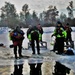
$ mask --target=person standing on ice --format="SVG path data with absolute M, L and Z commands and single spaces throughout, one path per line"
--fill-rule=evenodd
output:
M 39 31 L 41 34 L 42 35 L 43 33 L 43 29 L 41 25 L 39 24 L 38 23 L 37 27 Z M 41 41 L 40 39 L 41 45 L 43 45 L 42 41 L 42 37 L 41 35 Z
M 29 25 L 28 28 L 27 33 L 27 37 L 28 39 L 30 32 L 31 34 L 32 26 L 32 25 Z M 29 39 L 29 43 L 31 46 L 31 41 Z
M 41 33 L 39 31 L 36 26 L 34 26 L 29 30 L 28 28 L 27 33 L 27 37 L 31 43 L 31 45 L 33 53 L 31 54 L 35 54 L 35 42 L 36 40 L 37 49 L 37 53 L 40 54 L 40 49 L 39 42 L 41 39 Z M 28 31 L 29 31 L 29 32 L 28 33 Z
M 66 44 L 69 45 L 68 42 L 69 40 L 71 45 L 72 41 L 72 34 L 71 36 L 72 29 L 69 25 L 69 24 L 68 22 L 65 26 L 65 29 L 67 33 Z
M 55 47 L 57 48 L 58 54 L 62 54 L 64 51 L 64 40 L 65 40 L 67 36 L 67 32 L 63 29 L 62 24 L 63 23 L 59 22 L 58 21 L 57 26 L 55 29 L 53 34 L 51 35 L 56 37 L 55 42 Z
M 14 49 L 14 53 L 16 60 L 18 56 L 17 55 L 17 48 L 18 46 L 18 51 L 19 57 L 23 57 L 22 54 L 22 43 L 24 39 L 24 33 L 20 28 L 20 26 L 18 26 L 11 32 L 10 33 L 10 37 L 13 43 Z

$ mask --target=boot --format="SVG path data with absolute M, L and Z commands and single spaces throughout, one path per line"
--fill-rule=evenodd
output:
M 35 54 L 35 52 L 31 53 L 34 54 Z
M 40 51 L 37 51 L 38 54 L 40 54 Z
M 21 54 L 18 56 L 21 58 L 24 56 Z
M 16 60 L 18 58 L 16 54 L 15 57 Z

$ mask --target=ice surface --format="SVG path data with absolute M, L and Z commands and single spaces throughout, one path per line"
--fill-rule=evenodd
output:
M 66 66 L 74 70 L 75 72 L 75 54 L 74 56 L 70 56 L 64 55 L 66 56 L 62 55 L 57 55 L 54 53 L 49 51 L 53 49 L 53 45 L 49 44 L 52 42 L 51 39 L 51 35 L 54 29 L 53 27 L 45 27 L 47 28 L 42 28 L 44 29 L 43 40 L 44 41 L 48 42 L 47 43 L 48 50 L 47 48 L 47 50 L 43 49 L 41 49 L 41 54 L 39 55 L 35 54 L 37 55 L 32 55 L 32 53 L 31 49 L 29 50 L 25 50 L 25 48 L 28 48 L 28 40 L 26 36 L 27 27 L 26 29 L 23 29 L 25 33 L 24 37 L 25 35 L 25 38 L 23 42 L 23 49 L 24 47 L 23 54 L 25 56 L 29 56 L 29 58 L 24 58 L 21 60 L 17 60 L 19 65 L 21 63 L 22 65 L 23 61 L 26 62 L 30 62 L 34 63 L 39 62 L 37 63 L 42 62 L 57 61 L 61 62 L 63 64 L 68 64 Z M 14 60 L 13 49 L 8 47 L 10 46 L 9 45 L 13 44 L 12 43 L 9 39 L 9 34 L 10 33 L 6 32 L 2 34 L 0 34 L 0 43 L 3 43 L 6 47 L 7 48 L 0 47 L 0 65 L 10 65 L 14 64 L 15 58 Z M 75 27 L 71 28 L 73 29 L 72 36 L 73 41 L 75 41 L 75 31 L 74 33 Z M 54 38 L 53 39 L 54 41 Z

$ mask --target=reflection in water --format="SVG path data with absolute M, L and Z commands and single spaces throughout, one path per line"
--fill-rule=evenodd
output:
M 36 63 L 32 63 L 24 62 L 24 65 L 23 63 L 19 64 L 17 62 L 14 66 L 14 70 L 12 74 L 10 75 L 68 75 L 66 74 L 71 75 L 75 75 L 75 74 L 71 74 L 71 72 L 74 73 L 71 71 L 72 70 L 67 67 L 61 64 L 61 63 L 57 61 L 55 62 L 50 62 Z M 3 74 L 2 73 L 2 75 L 3 75 Z
M 42 63 L 31 63 L 33 64 L 29 63 L 30 67 L 30 75 L 42 75 L 41 68 Z
M 15 64 L 14 66 L 14 70 L 13 74 L 10 75 L 23 75 L 22 72 L 23 68 L 23 64 Z
M 55 67 L 53 75 L 66 75 L 66 73 L 70 74 L 70 69 L 60 63 L 61 62 L 56 62 L 55 66 L 53 67 Z

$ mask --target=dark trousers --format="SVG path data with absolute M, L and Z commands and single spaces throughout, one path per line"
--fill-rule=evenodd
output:
M 36 32 L 31 34 L 31 40 L 32 38 L 31 43 L 33 54 L 35 54 L 35 42 L 36 40 L 37 50 L 38 55 L 40 53 L 39 42 L 39 34 Z
M 56 41 L 55 41 L 53 49 L 53 51 L 56 51 L 57 49 L 57 45 Z
M 14 54 L 16 58 L 17 56 L 17 47 L 18 49 L 18 53 L 20 57 L 22 54 L 22 45 L 17 45 L 19 46 L 14 46 Z
M 64 38 L 62 37 L 60 38 L 56 38 L 56 44 L 58 52 L 58 53 L 62 54 L 60 53 L 63 53 L 64 49 Z
M 71 34 L 68 34 L 66 39 L 66 43 L 68 46 L 68 42 L 69 40 L 70 44 L 72 43 L 72 39 Z

